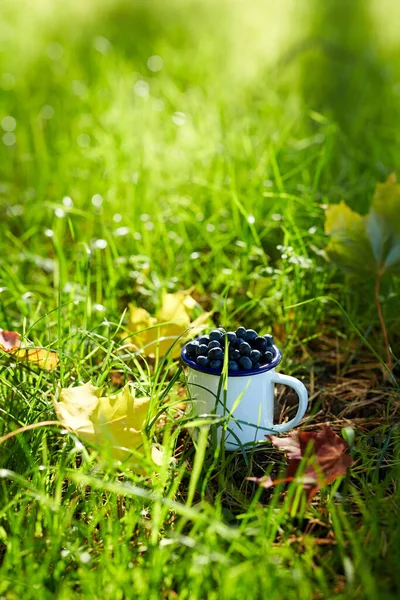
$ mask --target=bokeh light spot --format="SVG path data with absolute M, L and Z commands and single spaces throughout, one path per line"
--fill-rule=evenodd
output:
M 65 196 L 62 201 L 62 204 L 67 208 L 72 208 L 74 205 L 74 203 L 71 197 L 67 196 Z
M 97 207 L 95 208 L 99 208 L 102 206 L 103 202 L 103 197 L 99 194 L 94 194 L 91 200 L 93 206 Z
M 147 64 L 148 68 L 153 72 L 157 72 L 161 70 L 163 67 L 163 60 L 160 56 L 156 55 L 153 55 L 148 59 Z
M 1 126 L 4 131 L 9 132 L 13 132 L 16 128 L 16 120 L 14 117 L 10 116 L 6 116 L 2 118 L 1 122 Z
M 111 43 L 108 39 L 103 36 L 96 36 L 93 41 L 93 47 L 100 53 L 104 55 L 108 53 L 111 49 Z
M 64 54 L 64 50 L 60 43 L 54 42 L 47 47 L 46 52 L 47 56 L 52 60 L 56 61 L 61 59 L 62 58 Z
M 175 124 L 179 126 L 183 126 L 184 125 L 186 121 L 186 117 L 185 113 L 181 112 L 177 111 L 179 112 L 175 112 L 172 116 L 172 119 Z
M 3 136 L 2 139 L 3 143 L 7 146 L 13 146 L 16 142 L 16 137 L 14 133 L 10 132 L 6 132 Z
M 43 106 L 40 111 L 40 115 L 43 119 L 48 120 L 52 119 L 53 118 L 55 113 L 54 109 L 51 105 L 47 105 L 47 104 Z
M 149 96 L 149 85 L 146 81 L 142 80 L 136 81 L 133 87 L 133 90 L 136 96 L 146 98 Z

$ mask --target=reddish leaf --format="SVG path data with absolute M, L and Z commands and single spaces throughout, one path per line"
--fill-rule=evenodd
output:
M 17 332 L 0 329 L 0 348 L 5 351 L 11 351 L 19 347 L 21 343 L 19 334 Z
M 285 451 L 289 460 L 287 471 L 284 478 L 274 480 L 270 477 L 248 478 L 257 482 L 263 487 L 268 488 L 278 484 L 296 480 L 302 485 L 309 503 L 317 492 L 325 485 L 331 483 L 337 478 L 345 474 L 352 463 L 351 457 L 346 453 L 347 445 L 345 441 L 334 433 L 332 429 L 326 425 L 320 432 L 302 432 L 294 431 L 286 437 L 268 436 L 274 446 Z

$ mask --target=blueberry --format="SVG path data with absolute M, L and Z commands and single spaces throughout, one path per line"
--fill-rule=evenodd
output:
M 225 337 L 228 339 L 229 343 L 235 343 L 237 337 L 235 332 L 230 331 L 228 332 L 227 332 Z
M 239 361 L 239 366 L 243 369 L 248 370 L 252 368 L 252 362 L 248 356 L 242 356 Z
M 246 342 L 242 342 L 239 347 L 240 354 L 243 356 L 250 356 L 251 350 L 251 346 Z
M 261 360 L 262 364 L 270 364 L 272 361 L 274 357 L 274 353 L 268 350 L 262 355 L 262 359 Z
M 228 364 L 228 370 L 231 371 L 238 371 L 239 369 L 238 365 L 236 361 L 229 361 Z
M 197 346 L 196 351 L 197 356 L 206 356 L 208 352 L 208 347 L 206 344 L 202 344 Z
M 223 360 L 224 354 L 223 350 L 220 348 L 213 348 L 209 350 L 208 351 L 208 358 L 211 360 L 209 361 L 219 360 Z
M 242 338 L 245 339 L 246 333 L 246 328 L 242 327 L 238 327 L 238 329 L 236 331 L 236 335 L 238 338 Z
M 196 356 L 196 352 L 198 345 L 197 343 L 193 342 L 188 342 L 190 343 L 186 344 L 186 353 L 189 358 L 195 358 Z
M 261 357 L 261 353 L 259 350 L 255 349 L 253 350 L 252 350 L 250 354 L 250 358 L 253 364 L 258 363 Z
M 258 336 L 257 332 L 256 331 L 252 329 L 248 329 L 246 333 L 245 340 L 246 341 L 248 342 L 257 338 Z
M 267 350 L 268 346 L 268 342 L 267 341 L 264 337 L 258 336 L 258 337 L 254 339 L 251 343 L 252 347 L 257 350 L 258 350 L 262 353 L 263 353 Z
M 270 347 L 274 345 L 274 339 L 272 335 L 271 334 L 267 334 L 263 336 L 264 338 L 267 342 L 267 346 Z
M 243 339 L 238 338 L 237 339 L 236 334 L 234 338 L 233 336 L 229 339 L 226 334 L 225 338 L 227 339 L 229 346 L 230 349 L 238 348 L 241 342 L 242 344 L 243 340 Z M 233 332 L 229 332 L 230 334 Z
M 254 363 L 252 367 L 254 369 L 256 369 L 260 367 L 260 365 L 261 367 L 260 362 L 256 362 L 258 363 Z
M 222 363 L 222 361 L 220 360 L 215 360 L 210 363 L 210 367 L 213 369 L 221 369 Z
M 221 342 L 223 335 L 221 331 L 218 330 L 214 330 L 210 332 L 209 337 L 211 341 L 215 340 Z
M 218 327 L 218 331 L 219 331 L 223 334 L 227 333 L 226 332 L 226 330 L 222 327 Z
M 211 340 L 208 344 L 208 348 L 209 350 L 213 348 L 220 348 L 221 346 L 220 342 L 219 342 L 216 340 Z
M 205 356 L 201 355 L 197 357 L 196 361 L 198 365 L 203 366 L 203 367 L 208 366 L 209 362 L 208 358 Z
M 238 361 L 241 355 L 239 350 L 238 349 L 230 348 L 229 351 L 229 359 Z
M 209 345 L 207 344 L 211 341 L 210 340 L 209 336 L 203 336 L 198 339 L 200 345 L 203 344 Z

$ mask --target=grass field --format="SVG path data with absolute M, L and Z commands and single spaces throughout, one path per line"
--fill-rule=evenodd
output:
M 385 375 L 386 354 L 374 299 L 374 281 L 351 282 L 325 258 L 324 207 L 342 200 L 361 213 L 367 213 L 376 184 L 400 167 L 400 49 L 398 42 L 399 9 L 394 2 L 294 1 L 189 2 L 108 0 L 64 3 L 20 0 L 0 7 L 0 328 L 17 331 L 37 345 L 57 351 L 61 365 L 50 372 L 0 352 L 0 436 L 33 424 L 55 420 L 53 397 L 58 388 L 93 382 L 112 394 L 128 381 L 151 398 L 151 416 L 162 413 L 162 422 L 152 421 L 148 437 L 164 451 L 163 465 L 156 469 L 147 454 L 142 459 L 140 475 L 112 462 L 97 462 L 96 451 L 56 424 L 37 427 L 12 436 L 0 445 L 0 600 L 96 598 L 191 599 L 297 599 L 324 598 L 397 599 L 400 593 L 399 463 L 400 457 L 400 388 Z M 245 456 L 193 441 L 184 413 L 174 408 L 185 400 L 184 374 L 177 359 L 145 361 L 126 345 L 129 304 L 156 312 L 162 293 L 192 288 L 198 311 L 213 311 L 213 324 L 235 328 L 240 324 L 273 333 L 284 355 L 281 370 L 303 380 L 310 392 L 310 406 L 301 426 L 309 432 L 328 422 L 339 435 L 345 430 L 354 464 L 348 475 L 323 489 L 307 507 L 293 511 L 297 485 L 266 491 L 245 478 L 283 469 L 286 459 L 267 442 Z M 394 375 L 399 380 L 400 277 L 383 278 L 379 296 L 393 352 Z M 291 396 L 279 389 L 281 418 L 293 416 Z

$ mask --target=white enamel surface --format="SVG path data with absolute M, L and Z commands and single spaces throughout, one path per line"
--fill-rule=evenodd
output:
M 259 374 L 239 377 L 228 377 L 226 394 L 221 390 L 217 401 L 221 377 L 205 373 L 189 368 L 187 374 L 187 383 L 194 413 L 199 416 L 204 415 L 216 414 L 221 416 L 228 415 L 234 408 L 225 436 L 225 447 L 231 451 L 242 445 L 264 440 L 267 433 L 287 431 L 295 426 L 306 412 L 308 401 L 307 391 L 304 385 L 298 380 L 292 377 L 276 373 L 274 369 Z M 288 385 L 294 389 L 299 397 L 299 407 L 295 418 L 288 422 L 280 425 L 273 423 L 274 405 L 274 382 Z M 222 425 L 217 427 L 218 442 L 220 442 L 222 433 Z

